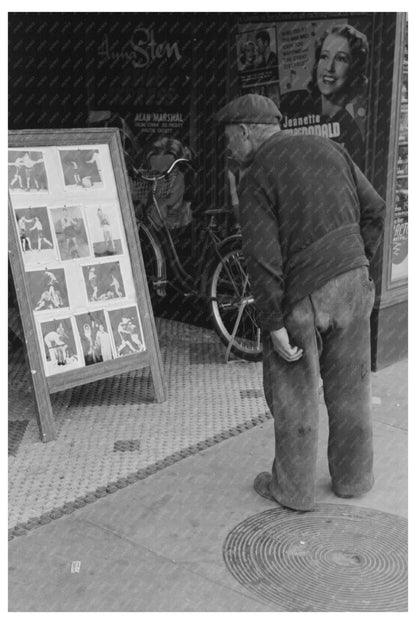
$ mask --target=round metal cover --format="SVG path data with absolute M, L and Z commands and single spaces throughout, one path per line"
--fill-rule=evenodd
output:
M 404 518 L 373 510 L 342 505 L 321 504 L 312 512 L 295 512 L 281 508 L 273 508 L 246 519 L 231 531 L 224 544 L 223 554 L 227 567 L 239 582 L 262 599 L 286 611 L 407 611 L 407 522 Z

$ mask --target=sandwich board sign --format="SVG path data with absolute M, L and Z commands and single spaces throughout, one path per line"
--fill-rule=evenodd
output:
M 9 132 L 8 164 L 9 214 L 9 258 L 14 281 L 38 411 L 38 421 L 41 439 L 47 442 L 57 436 L 50 398 L 51 394 L 76 386 L 145 367 L 150 367 L 156 400 L 161 403 L 167 397 L 158 342 L 120 139 L 118 129 L 101 129 L 18 130 Z

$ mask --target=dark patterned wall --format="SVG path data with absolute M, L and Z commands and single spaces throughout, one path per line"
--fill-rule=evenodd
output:
M 9 18 L 9 125 L 11 129 L 26 128 L 58 128 L 84 126 L 86 118 L 86 104 L 84 26 L 78 15 L 70 14 L 10 13 Z
M 196 193 L 205 208 L 225 204 L 224 140 L 213 122 L 213 115 L 226 101 L 228 59 L 232 14 L 150 13 L 29 13 L 11 14 L 9 19 L 9 129 L 86 127 L 90 111 L 107 110 L 122 116 L 133 131 L 140 150 L 146 151 L 146 145 L 158 134 L 169 134 L 189 145 L 195 154 L 195 165 L 203 174 L 198 179 Z

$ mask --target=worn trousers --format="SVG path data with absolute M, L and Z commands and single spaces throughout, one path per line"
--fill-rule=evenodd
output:
M 370 316 L 374 301 L 374 284 L 369 277 L 367 267 L 361 267 L 339 275 L 297 303 L 284 320 L 291 344 L 303 349 L 303 356 L 297 362 L 287 362 L 273 350 L 270 333 L 264 337 L 263 383 L 266 400 L 274 419 L 275 435 L 275 456 L 272 467 L 271 493 L 276 500 L 283 505 L 296 510 L 310 510 L 314 508 L 319 419 L 319 384 L 322 377 L 324 398 L 328 414 L 329 433 L 327 450 L 329 470 L 333 491 L 340 496 L 358 496 L 370 490 L 374 482 L 371 401 Z

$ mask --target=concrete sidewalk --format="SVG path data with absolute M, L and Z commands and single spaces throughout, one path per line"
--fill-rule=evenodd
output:
M 322 405 L 317 487 L 317 511 L 309 514 L 293 513 L 259 497 L 252 488 L 253 479 L 259 471 L 270 469 L 274 446 L 272 421 L 267 421 L 186 458 L 95 502 L 11 541 L 9 547 L 9 611 L 144 611 L 172 612 L 177 611 L 258 612 L 267 611 L 405 611 L 406 582 L 405 541 L 407 506 L 407 362 L 402 361 L 373 375 L 373 388 L 376 484 L 370 493 L 359 499 L 338 499 L 331 493 L 326 458 L 326 411 Z M 360 587 L 366 583 L 367 598 L 360 595 Z M 347 582 L 352 583 L 347 594 L 341 593 Z M 311 569 L 317 572 L 309 582 Z

